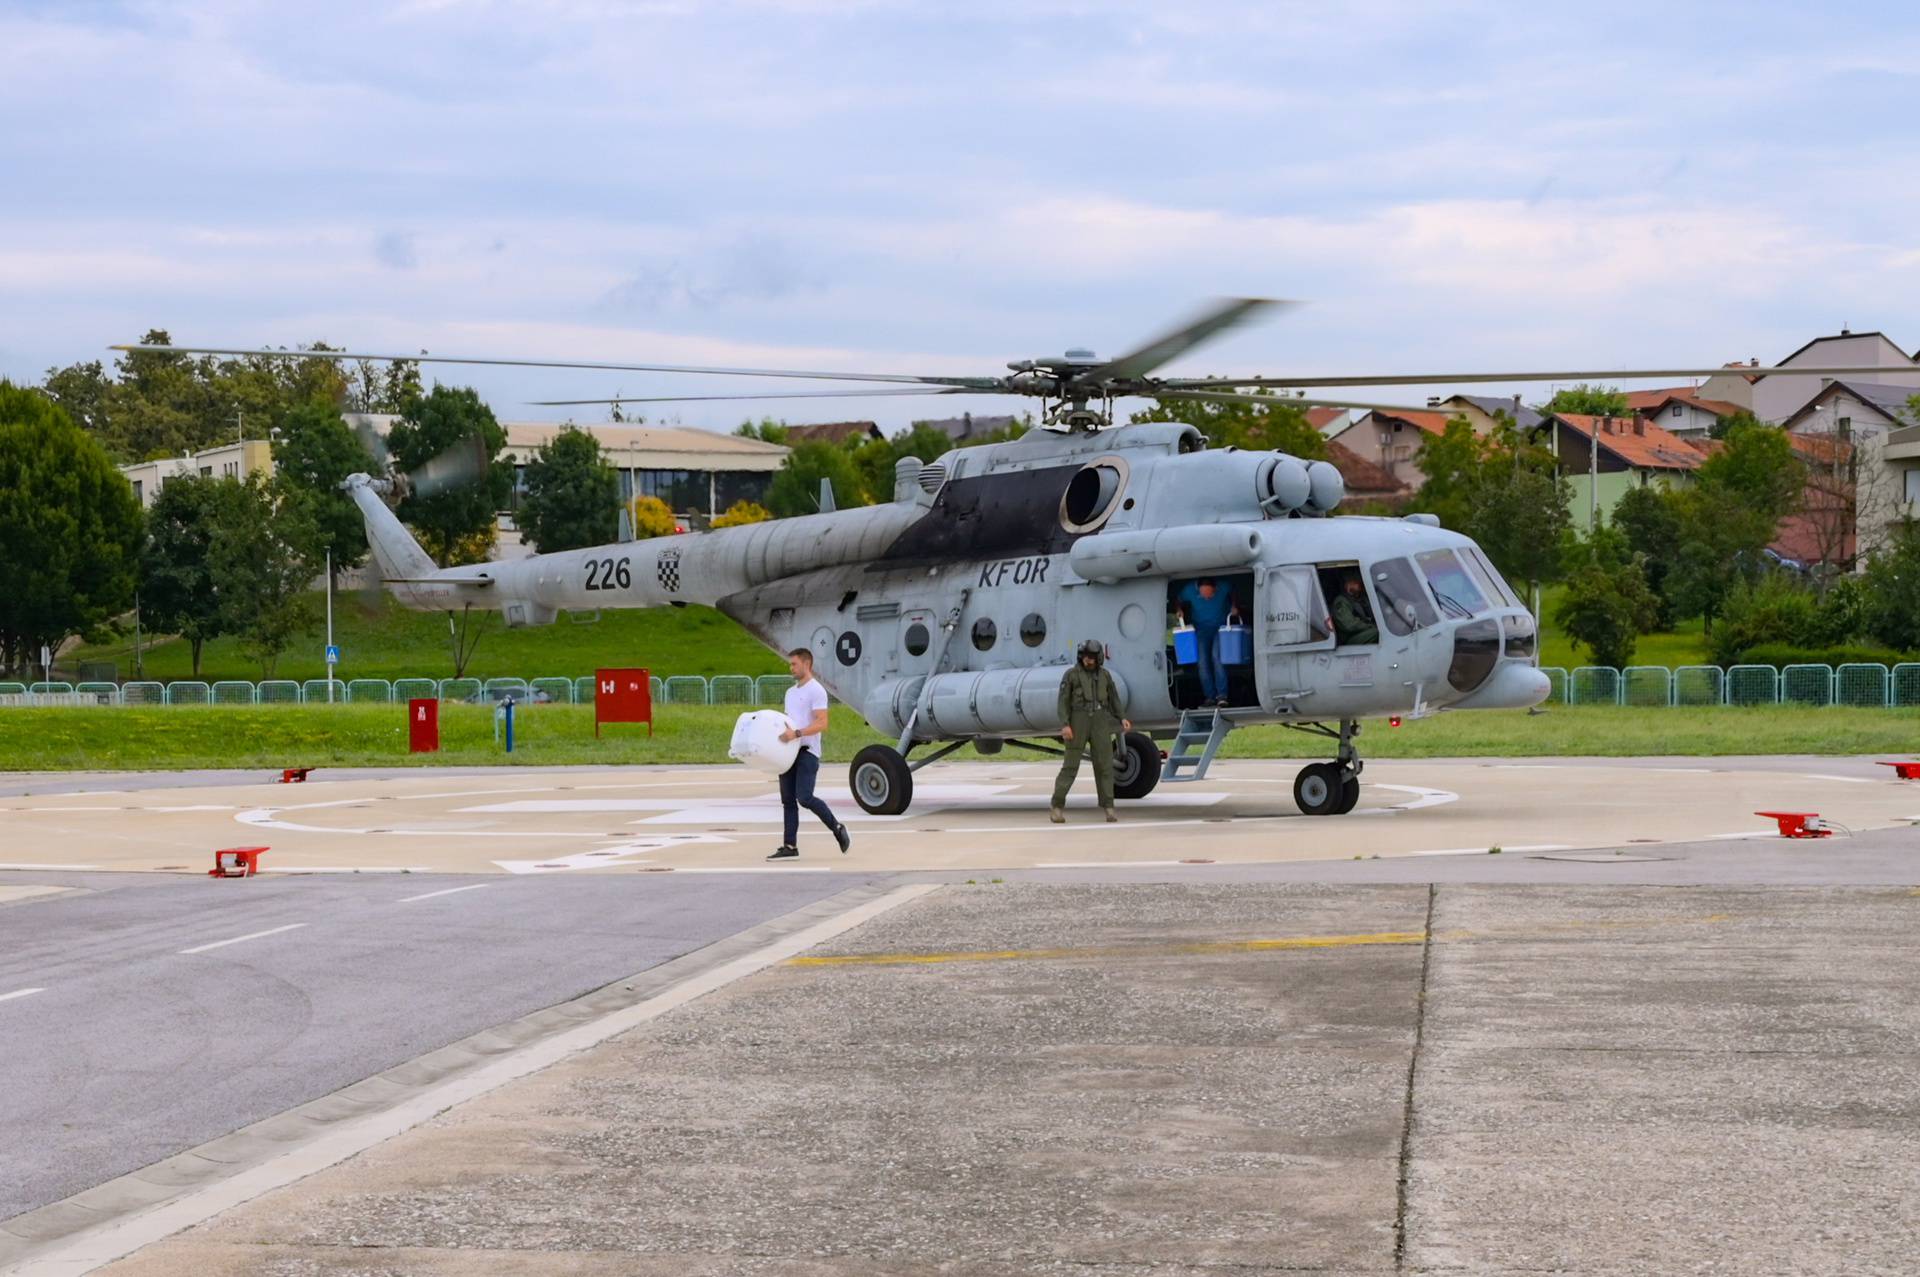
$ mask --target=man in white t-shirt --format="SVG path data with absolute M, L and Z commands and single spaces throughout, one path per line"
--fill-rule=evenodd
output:
M 803 806 L 816 815 L 834 836 L 843 854 L 850 848 L 850 836 L 844 824 L 837 820 L 825 802 L 813 794 L 820 763 L 820 743 L 829 721 L 827 692 L 813 676 L 813 658 L 810 649 L 798 648 L 788 653 L 789 667 L 796 684 L 786 692 L 784 710 L 790 726 L 781 736 L 782 741 L 800 740 L 800 747 L 793 765 L 779 778 L 784 820 L 783 844 L 766 859 L 773 860 L 797 858 L 799 808 Z

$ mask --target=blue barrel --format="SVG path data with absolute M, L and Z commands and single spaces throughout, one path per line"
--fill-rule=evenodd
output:
M 1222 628 L 1218 636 L 1219 659 L 1223 665 L 1238 666 L 1250 664 L 1252 659 L 1250 631 L 1246 626 L 1230 625 Z
M 1196 632 L 1192 627 L 1182 626 L 1173 630 L 1173 644 L 1176 663 L 1183 665 L 1193 665 L 1199 662 L 1199 645 Z

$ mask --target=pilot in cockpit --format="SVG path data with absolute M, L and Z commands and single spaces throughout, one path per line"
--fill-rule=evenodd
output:
M 1379 631 L 1367 598 L 1362 577 L 1357 569 L 1345 573 L 1340 592 L 1332 600 L 1330 608 L 1337 646 L 1378 644 Z

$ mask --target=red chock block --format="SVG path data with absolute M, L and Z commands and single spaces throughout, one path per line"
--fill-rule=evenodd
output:
M 266 846 L 251 846 L 216 850 L 215 867 L 209 871 L 209 876 L 224 878 L 255 876 L 259 871 L 259 857 L 270 848 Z
M 300 783 L 305 781 L 308 775 L 315 768 L 309 767 L 289 767 L 283 769 L 278 783 Z
M 1920 761 L 1888 761 L 1882 760 L 1878 764 L 1893 768 L 1898 779 L 1905 780 L 1920 780 Z
M 1777 820 L 1781 837 L 1798 839 L 1830 837 L 1833 832 L 1821 822 L 1818 813 L 1802 812 L 1758 811 L 1756 815 Z

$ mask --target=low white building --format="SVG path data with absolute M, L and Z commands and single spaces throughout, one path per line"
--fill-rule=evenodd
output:
M 144 509 L 150 507 L 167 481 L 183 476 L 244 479 L 255 474 L 271 477 L 274 471 L 271 447 L 267 440 L 237 440 L 232 443 L 177 457 L 162 458 L 118 467 L 131 484 Z
M 1775 366 L 1884 366 L 1885 374 L 1850 376 L 1847 380 L 1857 383 L 1905 387 L 1908 394 L 1920 391 L 1920 364 L 1881 332 L 1854 333 L 1843 329 L 1839 334 L 1815 338 L 1777 362 Z M 1721 400 L 1749 409 L 1762 422 L 1781 423 L 1820 393 L 1828 380 L 1815 375 L 1777 374 L 1754 379 L 1734 365 L 1726 373 L 1707 379 L 1697 390 L 1700 398 Z

